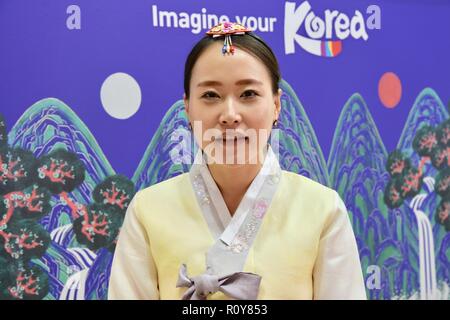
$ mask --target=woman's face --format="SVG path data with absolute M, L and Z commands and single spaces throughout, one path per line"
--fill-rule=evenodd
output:
M 201 55 L 195 63 L 190 81 L 190 97 L 184 99 L 189 120 L 192 125 L 196 141 L 208 157 L 208 160 L 218 164 L 236 165 L 243 164 L 256 164 L 261 162 L 261 155 L 267 144 L 274 120 L 278 119 L 280 111 L 280 89 L 277 94 L 273 94 L 270 75 L 264 64 L 257 58 L 238 47 L 236 49 L 234 55 L 222 55 L 222 43 L 218 42 L 209 46 Z

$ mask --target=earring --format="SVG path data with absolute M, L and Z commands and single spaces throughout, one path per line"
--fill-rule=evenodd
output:
M 192 125 L 189 121 L 189 125 L 188 125 L 190 130 L 192 131 L 193 129 L 192 130 Z
M 278 125 L 278 120 L 276 120 L 278 119 L 274 120 L 273 125 L 275 127 L 279 126 Z

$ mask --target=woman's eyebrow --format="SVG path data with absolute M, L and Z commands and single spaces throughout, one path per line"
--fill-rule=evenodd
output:
M 247 85 L 251 84 L 262 85 L 264 84 L 260 81 L 255 79 L 250 78 L 248 79 L 244 79 L 240 80 L 235 83 L 237 85 Z
M 260 85 L 264 84 L 260 81 L 255 79 L 250 78 L 248 79 L 243 79 L 239 80 L 234 84 L 237 85 L 246 85 L 253 84 Z M 220 86 L 224 85 L 221 82 L 212 80 L 208 80 L 206 81 L 205 81 L 198 83 L 197 87 Z
M 211 80 L 207 80 L 207 81 L 200 82 L 197 86 L 197 87 L 201 87 L 218 86 L 222 86 L 222 83 L 218 81 Z

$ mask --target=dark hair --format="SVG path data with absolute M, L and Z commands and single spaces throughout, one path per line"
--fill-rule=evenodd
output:
M 232 35 L 232 42 L 234 46 L 245 51 L 259 59 L 266 67 L 272 80 L 272 89 L 274 94 L 276 94 L 278 90 L 278 84 L 281 77 L 278 62 L 271 48 L 258 36 L 251 32 L 243 35 Z M 212 44 L 218 41 L 224 42 L 224 37 L 218 37 L 214 38 L 207 35 L 200 40 L 192 49 L 187 58 L 185 63 L 184 78 L 184 89 L 187 99 L 190 95 L 190 82 L 193 68 L 201 54 Z

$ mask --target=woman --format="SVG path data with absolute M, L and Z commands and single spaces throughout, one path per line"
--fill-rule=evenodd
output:
M 272 127 L 276 126 L 281 107 L 279 83 L 280 77 L 278 63 L 271 49 L 258 37 L 241 25 L 225 23 L 211 29 L 193 48 L 186 61 L 184 85 L 185 92 L 184 101 L 190 125 L 200 148 L 190 172 L 159 183 L 138 192 L 129 206 L 115 252 L 109 286 L 109 299 L 365 299 L 365 288 L 355 239 L 344 203 L 335 191 L 301 175 L 281 170 L 276 156 L 268 142 Z

